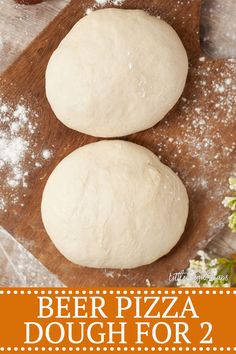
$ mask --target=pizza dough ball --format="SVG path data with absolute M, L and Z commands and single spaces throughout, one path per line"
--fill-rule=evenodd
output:
M 101 268 L 132 268 L 148 264 L 168 253 L 176 244 L 184 230 L 188 212 L 188 199 L 185 187 L 176 174 L 169 168 L 163 164 L 159 160 L 152 152 L 145 148 L 129 142 L 115 140 L 113 141 L 102 141 L 90 144 L 77 149 L 60 162 L 47 181 L 43 195 L 42 204 L 42 217 L 44 225 L 50 237 L 60 252 L 71 261 L 82 266 Z
M 56 116 L 68 127 L 93 136 L 108 137 L 122 136 L 137 132 L 151 127 L 161 120 L 175 104 L 179 98 L 184 88 L 188 69 L 188 62 L 186 52 L 180 39 L 174 29 L 164 21 L 150 15 L 140 10 L 104 9 L 96 11 L 80 20 L 67 35 L 53 54 L 48 64 L 46 75 L 46 92 L 48 100 Z

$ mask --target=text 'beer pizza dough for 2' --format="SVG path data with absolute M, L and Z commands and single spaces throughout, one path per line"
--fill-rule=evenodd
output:
M 56 116 L 68 127 L 93 136 L 106 137 L 114 137 L 123 136 L 150 128 L 163 118 L 179 99 L 185 84 L 188 68 L 188 60 L 183 44 L 174 29 L 164 21 L 152 16 L 141 10 L 103 9 L 94 12 L 80 20 L 62 41 L 51 57 L 46 72 L 46 92 L 48 100 Z

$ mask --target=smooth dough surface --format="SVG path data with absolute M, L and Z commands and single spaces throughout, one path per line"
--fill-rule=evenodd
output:
M 110 137 L 123 136 L 150 128 L 163 118 L 179 99 L 185 84 L 188 68 L 188 61 L 186 52 L 180 39 L 174 29 L 164 21 L 149 15 L 141 10 L 104 9 L 96 11 L 80 20 L 63 40 L 51 57 L 46 72 L 46 92 L 48 100 L 56 116 L 67 126 L 71 128 L 93 136 Z
M 62 160 L 52 173 L 48 180 L 43 194 L 42 205 L 42 219 L 47 232 L 58 249 L 64 256 L 73 262 L 83 266 L 107 268 L 132 268 L 151 263 L 169 252 L 177 242 L 184 230 L 188 212 L 188 197 L 185 187 L 177 175 L 169 168 L 163 164 L 159 160 L 152 152 L 145 148 L 129 142 L 114 140 L 93 143 L 79 148 Z

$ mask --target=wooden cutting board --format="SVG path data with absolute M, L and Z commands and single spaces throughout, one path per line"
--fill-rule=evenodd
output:
M 227 220 L 227 212 L 220 203 L 227 192 L 227 180 L 235 164 L 235 117 L 234 93 L 236 78 L 234 61 L 222 60 L 211 61 L 200 58 L 199 31 L 200 0 L 186 0 L 182 1 L 170 0 L 126 0 L 121 7 L 132 9 L 143 9 L 155 16 L 159 15 L 174 27 L 182 40 L 188 53 L 190 64 L 189 76 L 183 96 L 168 115 L 152 129 L 128 136 L 124 139 L 146 146 L 155 153 L 181 177 L 187 188 L 190 200 L 190 212 L 185 232 L 177 246 L 166 256 L 150 265 L 131 270 L 91 269 L 77 266 L 68 261 L 57 251 L 44 230 L 40 214 L 41 195 L 48 177 L 59 161 L 79 146 L 98 140 L 94 138 L 68 129 L 57 120 L 46 99 L 44 85 L 44 74 L 49 57 L 74 24 L 85 14 L 86 9 L 93 5 L 92 1 L 84 0 L 82 4 L 78 0 L 73 0 L 25 51 L 11 67 L 0 78 L 0 90 L 2 99 L 16 105 L 23 97 L 30 109 L 30 120 L 38 126 L 34 134 L 30 153 L 26 154 L 24 164 L 30 168 L 27 179 L 28 187 L 18 189 L 19 202 L 15 204 L 9 202 L 10 207 L 4 212 L 0 212 L 0 223 L 50 270 L 58 276 L 67 286 L 163 286 L 168 284 L 169 273 L 184 269 L 191 257 L 195 256 L 197 250 L 202 248 L 225 227 Z M 32 148 L 37 157 L 44 147 L 53 146 L 53 157 L 40 170 L 31 164 Z M 0 170 L 1 186 L 0 194 L 10 198 L 13 189 L 6 186 L 6 171 Z M 4 130 L 5 126 L 1 123 L 0 129 Z

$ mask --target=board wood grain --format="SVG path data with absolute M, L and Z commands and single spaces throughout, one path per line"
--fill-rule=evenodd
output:
M 184 100 L 180 100 L 168 115 L 152 129 L 125 137 L 126 140 L 132 141 L 147 147 L 160 156 L 163 162 L 172 167 L 180 176 L 186 185 L 190 200 L 190 212 L 185 232 L 177 246 L 166 256 L 150 265 L 131 270 L 116 270 L 94 269 L 77 266 L 68 261 L 57 251 L 44 230 L 40 214 L 41 195 L 48 176 L 61 159 L 78 147 L 98 139 L 68 129 L 57 120 L 50 107 L 45 96 L 44 77 L 46 66 L 50 56 L 62 39 L 79 19 L 84 16 L 86 9 L 92 5 L 92 1 L 86 1 L 82 4 L 75 0 L 70 3 L 24 52 L 14 64 L 1 76 L 0 88 L 3 99 L 16 105 L 23 96 L 32 112 L 37 112 L 38 117 L 32 114 L 31 121 L 37 121 L 37 130 L 34 137 L 35 154 L 49 145 L 54 147 L 54 157 L 39 170 L 33 167 L 29 172 L 28 188 L 19 193 L 23 203 L 18 203 L 0 215 L 0 223 L 13 235 L 51 271 L 56 274 L 67 286 L 146 286 L 148 281 L 153 286 L 167 285 L 170 272 L 178 271 L 184 269 L 190 257 L 193 257 L 198 249 L 204 247 L 209 241 L 226 223 L 227 211 L 220 205 L 228 175 L 232 170 L 235 150 L 231 149 L 226 155 L 223 148 L 224 144 L 233 144 L 235 137 L 232 133 L 235 129 L 235 121 L 229 119 L 230 124 L 224 124 L 225 111 L 219 111 L 217 121 L 208 121 L 207 130 L 211 132 L 214 145 L 206 148 L 202 147 L 200 153 L 204 155 L 204 163 L 201 155 L 196 155 L 194 149 L 199 149 L 194 140 L 198 141 L 198 129 L 192 132 L 193 140 L 185 138 L 194 127 L 196 100 L 202 109 L 214 112 L 219 96 L 213 86 L 221 71 L 226 75 L 232 75 L 230 64 L 223 60 L 199 62 L 200 51 L 199 40 L 199 30 L 200 0 L 177 1 L 171 0 L 127 0 L 121 7 L 143 9 L 154 15 L 159 15 L 173 26 L 181 38 L 187 51 L 190 63 L 190 70 L 184 94 Z M 197 84 L 203 72 L 207 73 L 205 89 L 208 93 L 206 98 L 203 93 L 202 87 Z M 221 154 L 216 164 L 211 165 L 215 154 Z M 5 184 L 1 183 L 1 192 L 7 194 Z M 219 193 L 210 193 L 216 189 L 215 179 L 218 183 Z M 207 183 L 207 188 L 203 188 L 202 183 L 195 183 L 200 180 Z M 4 183 L 5 175 L 1 171 L 1 179 Z M 235 116 L 234 106 L 230 114 Z M 220 130 L 220 140 L 217 145 L 218 134 Z M 227 96 L 227 91 L 219 97 Z

